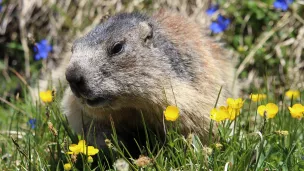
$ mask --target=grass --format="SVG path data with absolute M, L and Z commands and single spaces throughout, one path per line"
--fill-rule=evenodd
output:
M 143 156 L 130 156 L 125 148 L 120 143 L 117 139 L 114 130 L 111 142 L 108 142 L 108 150 L 110 155 L 104 156 L 102 150 L 95 156 L 93 164 L 87 163 L 87 156 L 83 154 L 77 156 L 77 162 L 73 162 L 73 156 L 67 154 L 69 145 L 78 143 L 78 139 L 86 139 L 83 136 L 74 134 L 70 129 L 67 122 L 60 109 L 60 100 L 62 96 L 62 90 L 56 90 L 53 102 L 49 103 L 38 102 L 37 104 L 32 104 L 32 101 L 27 94 L 27 90 L 24 88 L 25 99 L 15 99 L 11 102 L 15 107 L 15 109 L 7 105 L 1 108 L 1 113 L 5 113 L 1 120 L 1 133 L 0 142 L 2 158 L 0 166 L 3 170 L 63 170 L 63 164 L 68 163 L 73 163 L 73 170 L 94 170 L 98 169 L 103 170 L 116 170 L 113 166 L 118 164 L 112 163 L 120 159 L 125 159 L 120 161 L 128 162 L 130 169 L 135 170 L 141 169 L 146 170 L 268 170 L 303 170 L 304 166 L 304 152 L 303 137 L 304 127 L 303 120 L 292 118 L 287 107 L 300 102 L 303 97 L 291 100 L 286 98 L 282 100 L 276 98 L 276 96 L 269 91 L 265 100 L 258 102 L 253 102 L 247 98 L 239 116 L 233 121 L 227 120 L 220 122 L 213 122 L 212 126 L 218 128 L 218 136 L 210 138 L 209 144 L 203 145 L 198 137 L 194 134 L 183 136 L 178 131 L 178 120 L 174 122 L 166 122 L 167 133 L 165 143 L 152 133 L 146 127 L 146 136 L 150 137 L 145 146 L 139 146 L 141 152 Z M 274 102 L 279 105 L 279 113 L 272 119 L 263 119 L 256 111 L 258 105 L 267 103 L 268 102 Z M 32 118 L 36 119 L 35 129 L 31 127 L 28 122 Z M 287 135 L 280 132 L 281 130 L 288 131 Z M 144 162 L 149 163 L 145 166 Z

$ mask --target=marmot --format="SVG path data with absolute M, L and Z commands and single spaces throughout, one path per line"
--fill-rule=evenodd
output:
M 207 142 L 210 120 L 210 111 L 214 106 L 221 87 L 223 87 L 219 100 L 221 104 L 225 103 L 226 98 L 231 96 L 230 91 L 233 81 L 233 64 L 224 49 L 207 35 L 207 31 L 191 20 L 176 13 L 162 10 L 150 16 L 138 13 L 121 13 L 109 18 L 90 32 L 85 36 L 76 40 L 72 47 L 72 55 L 66 70 L 66 78 L 70 86 L 66 91 L 62 102 L 64 111 L 73 129 L 78 132 L 83 132 L 82 123 L 84 123 L 84 132 L 88 130 L 92 118 L 94 118 L 95 135 L 90 134 L 91 143 L 97 142 L 99 148 L 105 146 L 104 135 L 109 136 L 112 131 L 110 119 L 114 123 L 118 137 L 133 140 L 132 134 L 134 130 L 138 130 L 138 125 L 142 124 L 142 114 L 148 127 L 163 132 L 163 110 L 169 105 L 176 105 L 180 111 L 179 123 L 182 133 L 187 134 L 193 132 L 199 135 L 203 142 Z

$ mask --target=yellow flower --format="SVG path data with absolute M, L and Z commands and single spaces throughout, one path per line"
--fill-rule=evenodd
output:
M 227 107 L 228 113 L 228 119 L 232 121 L 233 120 L 235 120 L 236 116 L 238 116 L 240 113 L 240 109 L 236 108 L 233 108 L 229 106 Z
M 66 163 L 65 165 L 64 163 L 64 170 L 67 171 L 71 170 L 72 166 L 70 163 Z
M 227 110 L 229 115 L 228 119 L 233 120 L 240 114 L 240 110 L 243 106 L 244 102 L 242 99 L 243 98 L 232 99 L 234 98 L 228 98 L 227 101 L 228 107 L 227 105 Z
M 88 160 L 87 158 L 88 163 L 93 163 L 93 158 L 90 156 L 88 156 Z
M 304 110 L 304 106 L 303 106 L 300 104 L 295 104 L 291 107 L 288 107 L 291 115 L 293 118 L 301 119 L 303 116 Z
M 259 114 L 260 114 L 263 118 L 265 114 L 267 118 L 274 118 L 278 112 L 278 106 L 276 104 L 272 103 L 268 103 L 265 107 L 265 105 L 260 105 L 257 110 Z
M 48 91 L 41 91 L 39 94 L 41 100 L 46 103 L 52 102 L 53 99 L 52 92 L 51 90 L 46 90 Z
M 264 94 L 251 94 L 250 97 L 251 100 L 255 102 L 260 101 L 266 98 L 266 95 Z
M 175 121 L 179 116 L 179 109 L 175 106 L 168 106 L 164 112 L 165 119 L 169 121 Z
M 227 100 L 228 107 L 222 106 L 218 109 L 215 108 L 211 110 L 210 114 L 210 118 L 218 122 L 222 121 L 226 119 L 233 120 L 240 114 L 240 109 L 242 108 L 244 101 L 240 98 L 235 99 L 229 98 Z
M 232 108 L 233 109 L 241 109 L 244 103 L 245 102 L 241 99 L 243 98 L 231 99 L 233 98 L 228 98 L 227 101 L 228 106 Z
M 213 108 L 210 113 L 210 117 L 211 119 L 216 121 L 219 122 L 224 120 L 228 118 L 229 118 L 229 116 L 227 108 L 225 106 L 221 106 L 219 109 Z
M 69 147 L 70 152 L 67 153 L 70 154 L 77 154 L 82 153 L 90 156 L 93 155 L 97 154 L 99 151 L 98 149 L 93 147 L 94 146 L 86 146 L 86 144 L 85 140 L 80 140 L 78 144 L 77 145 L 75 144 L 71 144 Z
M 293 98 L 294 99 L 298 98 L 300 96 L 300 92 L 297 90 L 288 90 L 285 94 L 289 99 Z

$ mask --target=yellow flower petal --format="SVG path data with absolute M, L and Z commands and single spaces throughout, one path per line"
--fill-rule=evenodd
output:
M 53 99 L 52 92 L 51 90 L 46 90 L 48 91 L 43 91 L 39 93 L 40 98 L 43 102 L 47 103 L 52 102 Z
M 75 144 L 71 144 L 69 147 L 70 152 L 67 153 L 70 154 L 77 154 L 82 153 L 86 155 L 90 155 L 89 156 L 97 154 L 99 151 L 98 149 L 93 147 L 94 146 L 87 146 L 85 140 L 80 140 L 77 145 Z
M 216 121 L 219 122 L 224 120 L 228 118 L 229 117 L 227 109 L 225 106 L 221 106 L 219 109 L 213 108 L 215 109 L 212 109 L 210 113 L 210 117 L 211 119 Z
M 257 110 L 259 114 L 263 117 L 264 117 L 264 114 L 268 119 L 270 118 L 274 118 L 278 112 L 278 106 L 276 104 L 272 103 L 268 103 L 265 107 L 265 105 L 260 105 Z
M 273 103 L 269 103 L 266 105 L 267 111 L 267 117 L 270 118 L 274 118 L 275 116 L 278 112 L 278 110 L 279 110 L 277 105 Z
M 300 96 L 300 92 L 297 90 L 288 90 L 285 94 L 289 99 L 294 98 L 292 99 L 296 99 Z
M 227 110 L 228 108 L 228 116 L 229 114 L 228 119 L 232 121 L 233 120 L 235 120 L 236 116 L 238 116 L 240 113 L 240 109 L 236 108 L 231 108 L 233 107 L 228 106 Z
M 78 142 L 78 146 L 82 146 L 85 147 L 86 145 L 86 141 L 85 140 L 81 140 Z
M 260 114 L 263 118 L 265 114 L 266 116 L 266 106 L 264 105 L 260 105 L 257 110 L 259 114 Z
M 175 106 L 168 106 L 164 112 L 165 119 L 169 121 L 175 121 L 179 116 L 179 109 Z
M 89 155 L 89 156 L 97 154 L 99 151 L 98 149 L 93 147 L 94 146 L 88 146 L 87 151 L 88 149 L 87 155 Z M 84 154 L 86 154 L 86 150 L 85 149 Z
M 295 104 L 291 107 L 288 107 L 291 115 L 293 118 L 301 119 L 303 116 L 304 110 L 304 106 L 303 106 L 300 104 Z
M 255 102 L 260 101 L 266 98 L 267 96 L 264 94 L 251 94 L 250 97 L 251 100 Z
M 228 106 L 234 109 L 238 109 L 242 108 L 244 101 L 240 98 L 235 99 L 229 98 L 228 97 L 227 102 Z
M 69 149 L 71 152 L 68 152 L 71 153 L 72 152 L 74 154 L 79 154 L 82 150 L 80 146 L 76 145 L 77 146 L 70 146 Z

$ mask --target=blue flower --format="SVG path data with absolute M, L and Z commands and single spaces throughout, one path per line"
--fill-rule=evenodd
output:
M 29 119 L 28 124 L 30 125 L 31 129 L 34 129 L 36 126 L 36 119 Z
M 2 10 L 2 4 L 1 6 L 2 0 L 0 0 L 0 13 Z
M 294 1 L 292 0 L 276 0 L 273 4 L 274 8 L 280 9 L 284 11 L 286 11 L 291 3 Z
M 34 48 L 35 56 L 34 55 L 35 60 L 37 60 L 44 59 L 48 57 L 48 53 L 52 50 L 52 46 L 47 43 L 49 42 L 45 39 L 41 40 L 38 44 L 37 42 Z
M 212 5 L 208 8 L 206 12 L 207 14 L 207 15 L 211 16 L 219 9 L 219 5 L 215 4 L 217 5 Z
M 227 19 L 221 15 L 219 15 L 216 21 L 212 22 L 209 28 L 210 28 L 213 33 L 219 33 L 225 31 L 228 27 L 230 23 L 230 21 L 231 20 Z

